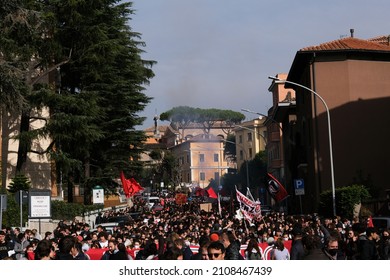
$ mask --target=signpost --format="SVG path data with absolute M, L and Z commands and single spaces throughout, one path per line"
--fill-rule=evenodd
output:
M 31 189 L 29 192 L 29 219 L 38 219 L 39 221 L 39 232 L 41 232 L 41 219 L 43 218 L 47 218 L 47 219 L 51 218 L 51 190 Z
M 298 196 L 299 196 L 300 206 L 300 210 L 302 215 L 302 201 L 301 196 L 305 194 L 304 185 L 304 180 L 302 179 L 295 179 L 294 181 L 294 185 L 295 195 Z
M 3 210 L 6 210 L 7 208 L 7 196 L 5 194 L 1 194 L 0 197 L 0 230 L 2 227 L 2 214 Z

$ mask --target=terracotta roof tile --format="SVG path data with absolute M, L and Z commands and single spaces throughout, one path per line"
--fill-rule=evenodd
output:
M 344 38 L 325 43 L 315 46 L 306 47 L 301 49 L 300 51 L 324 51 L 345 50 L 359 50 L 382 51 L 390 51 L 390 46 L 376 41 L 365 40 L 352 37 Z
M 390 44 L 390 35 L 386 35 L 382 36 L 378 36 L 367 40 L 373 42 L 374 42 L 385 45 L 389 46 Z

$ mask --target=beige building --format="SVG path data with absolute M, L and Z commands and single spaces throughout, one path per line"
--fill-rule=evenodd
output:
M 12 179 L 16 174 L 16 168 L 19 145 L 19 141 L 15 138 L 18 136 L 20 128 L 20 117 L 15 117 L 2 111 L 1 120 L 1 137 L 0 141 L 1 153 L 1 180 L 3 188 L 8 187 Z M 50 143 L 50 139 L 41 139 L 33 141 L 32 145 L 32 149 L 38 153 L 30 152 L 27 155 L 27 159 L 22 171 L 23 174 L 28 177 L 31 182 L 32 188 L 41 189 L 52 189 L 52 196 L 57 196 L 57 190 L 55 182 L 55 174 L 53 174 L 54 167 L 48 158 L 46 154 L 38 154 L 47 148 Z M 30 124 L 30 129 L 32 130 L 40 128 L 44 126 L 44 118 L 49 116 L 49 112 L 45 108 L 40 111 L 34 111 L 30 114 L 37 117 Z
M 227 172 L 229 168 L 236 168 L 235 162 L 224 154 L 224 147 L 227 135 L 233 131 L 232 126 L 221 123 L 217 123 L 210 129 L 209 133 L 205 133 L 204 128 L 199 124 L 194 123 L 183 129 L 176 129 L 169 125 L 162 136 L 161 141 L 175 155 L 179 169 L 179 174 L 176 182 L 181 185 L 185 185 L 194 187 L 199 186 L 203 188 L 208 186 L 211 179 L 215 180 L 219 186 L 221 182 L 221 177 Z
M 235 134 L 236 148 L 236 158 L 238 170 L 247 159 L 249 161 L 253 159 L 255 155 L 261 151 L 265 151 L 268 141 L 267 128 L 265 125 L 266 118 L 260 117 L 250 121 L 244 122 L 236 126 L 234 130 Z

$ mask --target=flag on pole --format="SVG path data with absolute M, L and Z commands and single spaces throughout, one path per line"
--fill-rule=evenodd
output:
M 219 216 L 222 217 L 221 200 L 220 202 L 221 199 L 220 197 L 221 197 L 219 193 L 218 194 L 218 208 Z
M 259 201 L 256 201 L 252 200 L 243 194 L 239 191 L 238 191 L 236 187 L 236 193 L 237 201 L 239 202 L 240 206 L 241 213 L 245 219 L 251 221 L 261 216 L 261 205 Z
M 121 179 L 123 190 L 127 199 L 128 198 L 130 197 L 130 184 L 131 184 L 130 180 L 126 179 L 122 170 L 120 176 Z
M 121 179 L 123 190 L 127 199 L 133 196 L 138 192 L 144 189 L 143 188 L 140 185 L 134 178 L 128 179 L 125 178 L 123 171 L 121 171 L 120 177 Z
M 208 194 L 209 197 L 212 198 L 217 199 L 218 197 L 213 188 L 210 186 L 209 188 L 205 189 Z
M 272 175 L 269 173 L 267 173 L 268 177 L 268 190 L 272 197 L 278 202 L 279 202 L 285 199 L 288 195 L 287 191 L 286 190 L 282 184 Z
M 133 196 L 138 192 L 142 190 L 144 190 L 144 188 L 133 178 L 130 179 L 131 184 L 131 188 L 130 195 Z

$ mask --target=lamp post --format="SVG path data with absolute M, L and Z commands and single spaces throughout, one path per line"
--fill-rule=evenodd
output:
M 309 88 L 303 85 L 293 82 L 286 80 L 280 80 L 279 78 L 270 76 L 268 78 L 272 80 L 277 84 L 291 84 L 297 86 L 306 90 L 310 92 L 320 99 L 324 106 L 326 110 L 327 114 L 328 130 L 329 143 L 330 163 L 331 175 L 332 197 L 333 215 L 336 216 L 336 207 L 335 186 L 334 172 L 333 155 L 332 143 L 331 128 L 331 124 L 329 107 L 328 106 L 324 99 L 316 92 Z
M 252 111 L 248 109 L 242 109 L 240 110 L 248 113 L 256 114 L 260 116 L 264 117 L 277 124 L 278 125 L 280 130 L 282 130 L 282 128 L 279 122 L 278 122 L 272 118 L 264 114 L 258 112 Z

